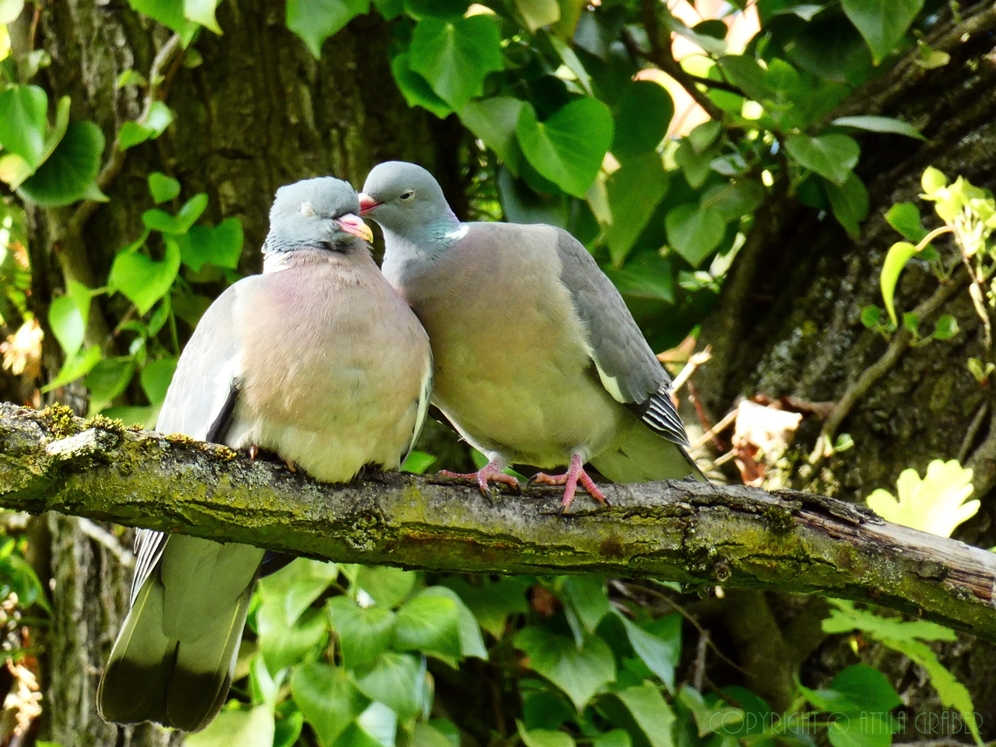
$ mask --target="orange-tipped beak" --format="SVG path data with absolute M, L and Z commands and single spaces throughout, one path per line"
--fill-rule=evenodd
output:
M 364 193 L 358 194 L 360 205 L 360 215 L 366 215 L 372 210 L 380 205 L 380 203 L 370 196 Z
M 373 233 L 369 226 L 358 216 L 351 214 L 345 214 L 337 219 L 336 222 L 342 230 L 364 240 L 368 243 L 373 243 Z

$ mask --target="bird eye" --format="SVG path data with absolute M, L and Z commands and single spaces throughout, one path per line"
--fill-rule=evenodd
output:
M 415 190 L 407 190 L 400 195 L 400 200 L 405 202 L 409 202 L 414 198 L 415 194 Z
M 306 217 L 311 217 L 316 215 L 316 211 L 313 205 L 310 202 L 304 201 L 301 206 L 301 214 Z

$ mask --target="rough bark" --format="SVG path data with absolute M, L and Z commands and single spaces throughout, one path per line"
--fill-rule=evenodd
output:
M 952 56 L 949 65 L 928 72 L 915 64 L 915 51 L 853 97 L 834 116 L 873 114 L 897 117 L 916 125 L 929 140 L 923 143 L 894 136 L 867 134 L 859 138 L 863 152 L 858 170 L 870 191 L 871 211 L 857 240 L 851 240 L 829 215 L 798 206 L 788 196 L 762 208 L 724 286 L 718 306 L 704 323 L 701 339 L 712 346 L 713 358 L 696 376 L 697 389 L 711 416 L 718 420 L 740 396 L 795 397 L 808 402 L 837 402 L 831 430 L 851 434 L 856 447 L 811 466 L 808 458 L 826 422 L 808 416 L 797 435 L 798 453 L 788 460 L 795 486 L 851 500 L 861 500 L 877 487 L 893 489 L 900 471 L 911 466 L 922 474 L 929 460 L 958 458 L 974 470 L 974 485 L 984 507 L 956 536 L 986 548 L 995 544 L 996 424 L 992 386 L 981 388 L 965 368 L 968 357 L 991 358 L 981 346 L 979 323 L 963 283 L 941 287 L 925 265 L 914 261 L 904 272 L 897 293 L 897 310 L 931 307 L 922 324 L 929 331 L 939 313 L 954 314 L 962 330 L 951 340 L 911 348 L 901 332 L 890 343 L 862 326 L 859 312 L 868 304 L 882 305 L 878 279 L 886 251 L 900 237 L 883 218 L 894 202 L 917 202 L 929 225 L 939 225 L 930 205 L 919 200 L 921 174 L 929 164 L 991 190 L 996 188 L 996 100 L 992 95 L 996 72 L 992 53 L 996 14 L 990 2 L 963 7 L 960 21 L 948 16 L 926 42 Z M 996 721 L 991 645 L 977 640 L 946 647 L 942 656 L 971 691 L 984 723 Z M 830 640 L 803 672 L 814 683 L 854 660 L 854 655 Z M 940 709 L 936 697 L 921 677 L 906 676 L 901 683 L 905 701 L 915 710 Z M 747 648 L 740 648 L 740 660 L 758 681 L 782 674 L 763 661 L 752 669 Z
M 413 159 L 437 171 L 458 209 L 465 208 L 458 158 L 461 129 L 406 106 L 391 81 L 387 51 L 392 36 L 386 25 L 372 17 L 359 19 L 327 45 L 319 63 L 285 27 L 283 4 L 223 2 L 217 12 L 223 38 L 203 30 L 192 46 L 204 57 L 201 66 L 186 67 L 177 54 L 162 71 L 165 101 L 175 114 L 175 124 L 159 139 L 128 150 L 118 174 L 102 186 L 111 199 L 107 204 L 30 213 L 35 313 L 45 320 L 45 304 L 72 278 L 94 288 L 103 285 L 114 254 L 141 234 L 141 211 L 152 207 L 145 181 L 150 172 L 160 170 L 181 180 L 184 199 L 204 190 L 211 197 L 207 217 L 212 223 L 233 215 L 241 219 L 246 238 L 242 267 L 255 272 L 273 193 L 280 184 L 329 173 L 358 183 L 373 164 L 391 158 Z M 131 732 L 103 724 L 96 715 L 92 696 L 98 675 L 127 604 L 124 589 L 130 574 L 71 519 L 56 517 L 33 529 L 36 537 L 51 537 L 50 552 L 41 552 L 43 579 L 51 579 L 53 617 L 45 653 L 45 737 L 64 745 L 164 745 L 169 739 L 165 732 L 146 729 Z M 53 64 L 35 81 L 49 88 L 51 101 L 70 94 L 73 118 L 96 120 L 106 136 L 108 164 L 114 157 L 111 145 L 121 124 L 138 116 L 146 102 L 142 88 L 114 89 L 118 74 L 132 68 L 145 75 L 170 37 L 168 30 L 130 10 L 127 4 L 91 0 L 58 0 L 37 5 L 37 37 L 31 40 L 32 13 L 27 12 L 13 32 L 15 50 L 23 52 L 31 42 L 51 53 Z M 124 300 L 104 298 L 93 307 L 87 339 L 112 351 L 126 344 L 108 331 L 127 309 Z M 436 429 L 431 450 L 456 467 L 465 467 L 465 452 L 446 434 Z M 86 407 L 82 390 L 73 386 L 54 395 L 80 412 Z M 52 336 L 46 336 L 47 369 L 54 372 L 61 361 Z
M 691 584 L 819 593 L 867 601 L 915 614 L 996 641 L 996 555 L 961 543 L 885 522 L 867 511 L 833 499 L 791 491 L 773 493 L 741 486 L 721 486 L 693 481 L 606 486 L 612 508 L 595 507 L 580 497 L 566 518 L 558 513 L 559 489 L 533 491 L 492 504 L 473 489 L 415 476 L 384 475 L 346 485 L 321 485 L 286 468 L 183 437 L 122 429 L 116 421 L 74 419 L 65 408 L 40 412 L 1 405 L 0 416 L 0 506 L 36 513 L 48 510 L 125 524 L 248 544 L 340 562 L 387 564 L 445 572 L 521 573 L 588 573 L 665 578 Z

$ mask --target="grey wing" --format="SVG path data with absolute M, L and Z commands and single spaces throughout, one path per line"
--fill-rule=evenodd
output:
M 423 377 L 417 406 L 416 417 L 411 438 L 405 448 L 401 461 L 403 462 L 412 451 L 424 425 L 428 413 L 433 384 L 433 359 L 430 351 L 426 363 L 426 371 Z
M 208 308 L 183 351 L 158 418 L 155 430 L 168 434 L 179 433 L 199 440 L 223 443 L 236 403 L 241 362 L 239 337 L 234 333 L 237 328 L 235 316 L 236 301 L 247 281 L 254 281 L 255 277 L 242 280 L 230 287 Z M 132 603 L 150 573 L 161 559 L 168 536 L 158 531 L 139 529 L 135 538 L 136 565 L 132 585 Z
M 617 289 L 601 270 L 585 247 L 566 231 L 557 228 L 557 249 L 561 264 L 561 281 L 572 295 L 575 309 L 587 332 L 586 344 L 603 386 L 619 402 L 625 404 L 650 428 L 672 442 L 685 446 L 690 445 L 671 397 L 671 380 L 646 341 Z

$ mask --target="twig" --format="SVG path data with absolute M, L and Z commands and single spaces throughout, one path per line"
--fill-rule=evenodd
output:
M 670 49 L 670 33 L 664 34 L 657 19 L 658 0 L 642 0 L 641 5 L 643 22 L 651 47 L 651 61 L 681 85 L 696 103 L 700 105 L 713 120 L 722 121 L 724 112 L 703 92 L 698 88 L 696 83 L 675 59 Z
M 672 395 L 676 394 L 681 388 L 690 378 L 700 366 L 711 360 L 711 346 L 707 346 L 704 350 L 690 356 L 684 367 L 674 379 L 672 383 Z
M 697 641 L 696 656 L 693 668 L 692 679 L 693 687 L 701 693 L 703 685 L 703 678 L 705 674 L 706 666 L 706 658 L 707 648 L 709 641 L 709 635 L 707 631 L 701 631 L 698 642 Z
M 984 401 L 978 408 L 964 436 L 957 455 L 957 459 L 959 463 L 964 464 L 965 460 L 968 456 L 969 452 L 988 411 L 989 405 L 988 401 Z
M 732 410 L 691 445 L 689 450 L 693 452 L 705 445 L 707 442 L 712 441 L 718 445 L 717 435 L 725 430 L 736 421 L 739 411 L 738 409 Z
M 895 334 L 884 354 L 863 372 L 859 378 L 847 389 L 825 421 L 821 434 L 814 449 L 809 458 L 809 464 L 816 466 L 826 455 L 826 444 L 832 443 L 839 427 L 857 403 L 869 390 L 876 383 L 890 371 L 909 348 L 913 340 L 912 336 L 905 328 Z M 940 285 L 932 296 L 917 306 L 914 312 L 921 320 L 927 319 L 937 312 L 966 285 L 967 276 Z
M 177 52 L 182 52 L 181 37 L 174 33 L 157 53 L 153 61 L 148 78 L 148 88 L 142 112 L 135 121 L 140 124 L 146 122 L 154 103 L 163 99 L 166 94 L 166 86 L 160 86 L 160 78 L 165 79 L 164 71 L 168 65 L 179 59 Z M 102 192 L 108 190 L 123 168 L 126 158 L 126 151 L 120 148 L 120 129 L 112 146 L 110 157 L 98 176 L 97 185 Z M 78 205 L 69 222 L 69 232 L 75 235 L 81 235 L 84 225 L 102 203 L 92 200 L 87 200 Z

